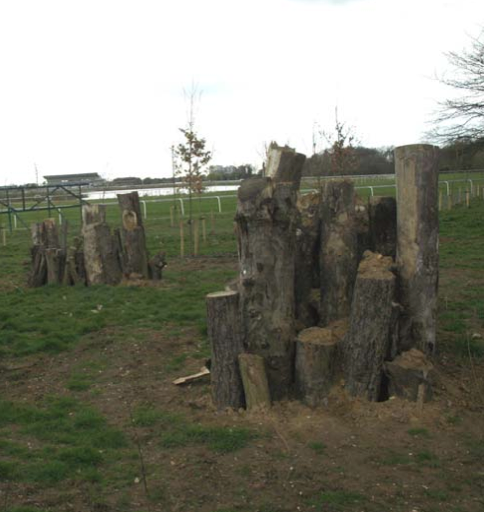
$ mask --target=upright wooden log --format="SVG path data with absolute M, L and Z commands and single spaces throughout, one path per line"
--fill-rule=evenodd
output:
M 146 240 L 142 217 L 138 192 L 135 191 L 130 193 L 117 195 L 122 217 L 122 236 L 125 267 L 123 269 L 124 274 L 129 277 L 132 274 L 146 278 L 149 276 L 148 261 L 149 260 L 146 246 Z
M 270 407 L 271 403 L 271 397 L 268 380 L 265 367 L 264 358 L 255 354 L 244 354 L 239 355 L 238 360 L 244 391 L 246 406 L 248 410 L 259 409 L 266 409 Z
M 369 228 L 370 250 L 385 256 L 391 256 L 394 260 L 396 256 L 396 247 L 397 243 L 396 238 L 397 209 L 395 197 L 375 197 L 370 197 L 369 204 Z
M 239 299 L 239 293 L 232 291 L 209 293 L 206 297 L 208 336 L 211 348 L 211 376 L 213 401 L 218 409 L 232 408 L 237 409 L 245 406 L 243 386 L 238 364 L 238 356 L 244 352 L 242 323 Z
M 33 245 L 31 249 L 32 267 L 28 282 L 30 287 L 38 287 L 47 284 L 59 284 L 61 281 L 61 272 L 64 266 L 65 255 L 61 250 L 59 246 L 59 237 L 57 227 L 54 219 L 47 219 L 42 222 L 31 225 L 31 232 Z
M 312 407 L 325 404 L 331 387 L 333 383 L 337 359 L 337 337 L 333 335 L 331 327 L 322 328 L 316 327 L 311 327 L 300 332 L 296 341 L 295 380 L 296 393 L 301 398 L 303 402 Z
M 84 244 L 83 249 L 87 284 L 91 285 L 98 284 L 109 284 L 114 285 L 119 283 L 122 277 L 119 251 L 118 253 L 117 245 L 109 227 L 105 221 L 106 215 L 104 204 L 83 205 L 83 226 L 82 231 Z
M 343 366 L 346 387 L 352 395 L 364 397 L 371 401 L 378 401 L 380 397 L 383 363 L 390 347 L 390 327 L 392 323 L 392 304 L 395 293 L 395 277 L 391 270 L 393 263 L 392 257 L 386 257 L 367 251 L 359 267 L 352 301 L 349 330 L 344 342 L 344 359 Z
M 291 183 L 295 191 L 299 189 L 303 166 L 306 159 L 305 155 L 298 153 L 293 149 L 287 146 L 282 147 L 273 142 L 269 146 L 267 161 L 265 168 L 265 176 L 271 178 L 276 183 Z
M 414 347 L 429 355 L 435 351 L 438 277 L 438 238 L 439 234 L 438 215 L 438 167 L 439 151 L 437 147 L 426 145 L 412 145 L 395 148 L 395 162 L 397 193 L 397 261 L 399 272 L 399 288 L 400 302 L 404 309 L 400 322 L 399 334 L 400 342 L 400 350 L 407 350 Z
M 150 279 L 155 280 L 162 280 L 162 272 L 166 264 L 166 252 L 159 252 L 151 258 L 150 257 L 149 264 L 149 275 Z
M 317 325 L 319 316 L 318 309 L 313 307 L 311 296 L 313 288 L 319 288 L 319 254 L 320 194 L 312 193 L 299 196 L 297 203 L 299 215 L 296 233 L 295 287 L 296 318 L 301 329 Z
M 423 352 L 414 348 L 404 352 L 392 361 L 385 362 L 384 369 L 388 379 L 388 390 L 390 396 L 397 396 L 412 401 L 422 400 L 427 401 L 432 398 L 432 385 L 435 375 L 434 368 Z
M 358 262 L 356 229 L 355 222 L 355 198 L 353 182 L 346 180 L 331 180 L 323 184 L 321 202 L 321 231 L 320 264 L 321 297 L 320 310 L 320 325 L 324 326 L 335 320 L 348 317 L 350 309 Z
M 245 343 L 248 351 L 262 356 L 265 360 L 272 398 L 276 400 L 287 396 L 292 385 L 293 375 L 293 362 L 294 318 L 295 308 L 294 299 L 295 248 L 297 216 L 295 183 L 299 183 L 302 167 L 303 155 L 293 159 L 292 178 L 286 167 L 284 171 L 284 181 L 275 181 L 270 178 L 251 178 L 243 182 L 238 193 L 238 203 L 236 217 L 236 227 L 240 264 L 241 300 L 245 334 Z M 276 170 L 273 175 L 277 177 L 283 175 Z

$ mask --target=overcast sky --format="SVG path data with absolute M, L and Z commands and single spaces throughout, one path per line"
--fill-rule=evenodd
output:
M 195 82 L 203 92 L 196 109 L 196 127 L 214 153 L 212 163 L 223 165 L 249 163 L 260 164 L 263 144 L 272 140 L 288 144 L 309 155 L 312 150 L 312 132 L 316 125 L 329 132 L 334 124 L 334 111 L 337 106 L 339 119 L 353 126 L 361 144 L 376 147 L 420 142 L 433 109 L 448 91 L 434 79 L 435 74 L 446 72 L 445 52 L 467 47 L 470 36 L 478 37 L 484 25 L 484 0 L 0 0 L 0 185 L 35 182 L 35 163 L 40 175 L 95 171 L 108 178 L 120 176 L 158 177 L 171 175 L 171 145 L 180 141 L 179 128 L 187 125 L 187 106 L 182 92 Z

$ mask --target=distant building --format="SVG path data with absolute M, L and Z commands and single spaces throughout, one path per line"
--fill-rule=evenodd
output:
M 52 175 L 42 176 L 48 185 L 56 185 L 63 184 L 61 185 L 76 184 L 83 184 L 91 186 L 102 185 L 106 181 L 97 173 L 82 173 L 78 174 L 74 174 Z

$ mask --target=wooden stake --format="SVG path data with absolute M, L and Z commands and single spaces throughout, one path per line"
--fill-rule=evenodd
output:
M 198 220 L 195 219 L 193 222 L 194 224 L 193 237 L 194 235 L 194 256 L 198 256 L 199 246 L 199 225 Z
M 183 220 L 180 220 L 179 224 L 180 236 L 180 255 L 183 259 L 184 255 L 184 225 Z
M 201 220 L 202 222 L 202 239 L 205 244 L 207 240 L 206 231 L 206 218 L 204 217 L 203 216 Z

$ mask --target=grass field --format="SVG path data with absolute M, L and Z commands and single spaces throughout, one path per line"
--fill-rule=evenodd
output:
M 234 198 L 224 198 L 220 214 L 215 199 L 195 204 L 196 219 L 206 218 L 207 237 L 197 258 L 179 258 L 179 226 L 170 227 L 170 203 L 149 203 L 145 222 L 150 252 L 165 250 L 169 261 L 162 282 L 151 284 L 123 284 L 117 287 L 49 286 L 32 290 L 25 286 L 29 263 L 29 233 L 21 228 L 7 235 L 6 246 L 0 246 L 0 471 L 0 512 L 62 511 L 115 512 L 181 511 L 220 512 L 366 511 L 477 512 L 484 509 L 484 475 L 482 471 L 484 416 L 484 292 L 484 199 L 473 198 L 469 210 L 462 205 L 441 213 L 440 280 L 436 399 L 422 409 L 397 399 L 377 404 L 354 403 L 338 388 L 326 409 L 313 411 L 295 402 L 277 404 L 271 412 L 260 416 L 243 413 L 219 414 L 211 407 L 209 382 L 178 388 L 171 383 L 174 378 L 196 372 L 208 356 L 204 295 L 222 288 L 237 272 L 236 244 L 233 229 Z M 74 236 L 79 225 L 78 211 L 64 210 Z M 119 210 L 114 206 L 108 210 L 111 226 L 119 225 Z

